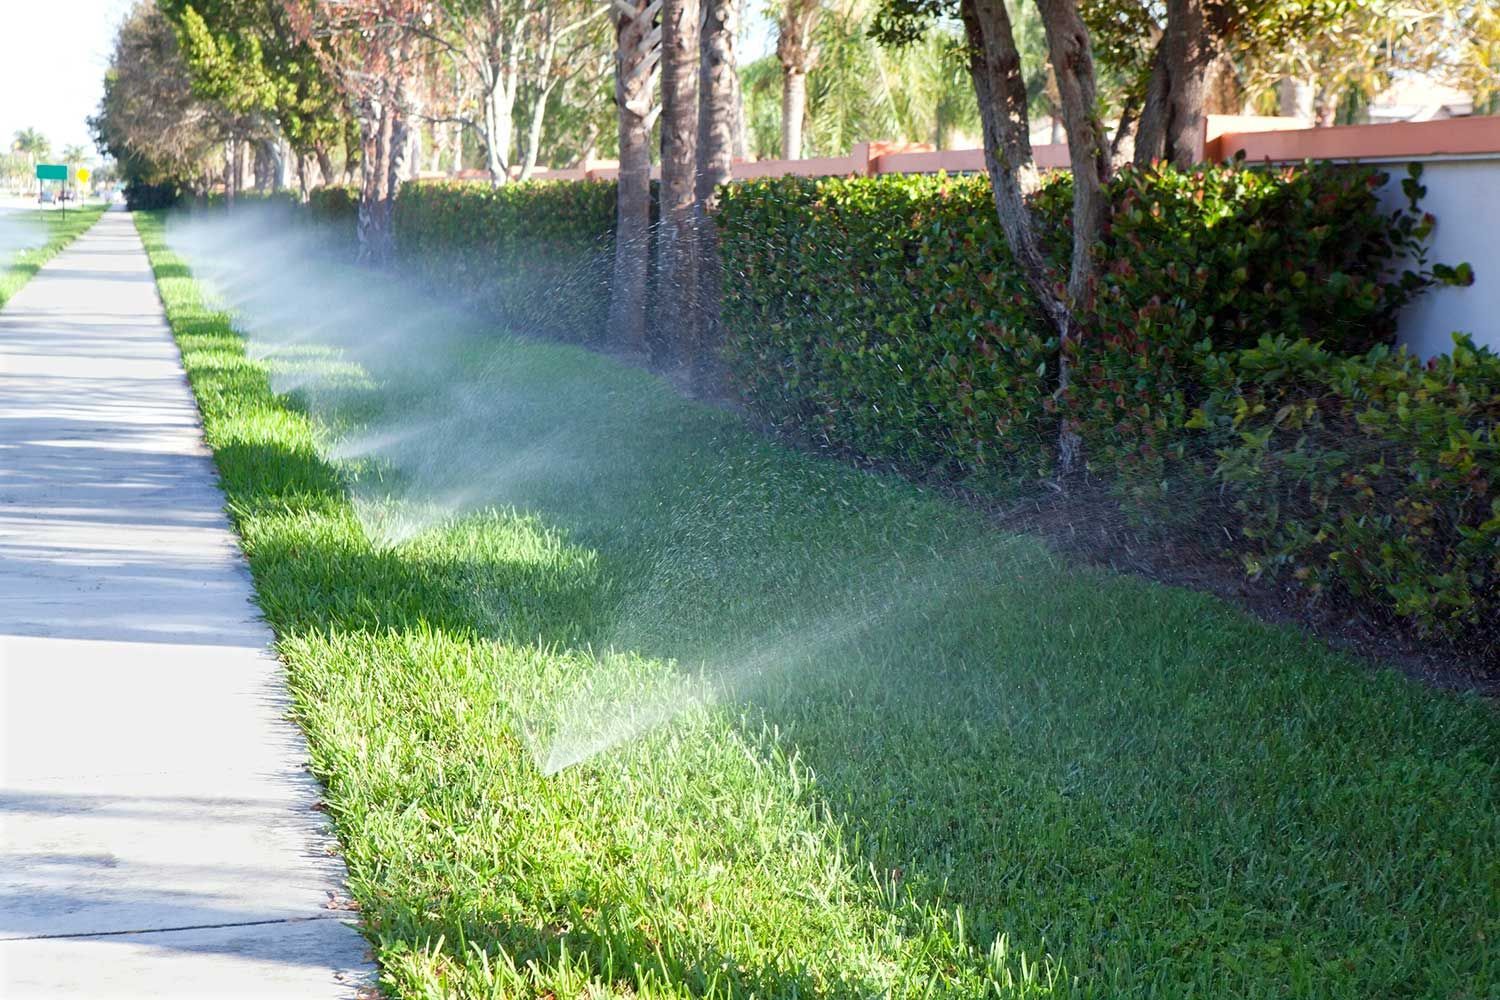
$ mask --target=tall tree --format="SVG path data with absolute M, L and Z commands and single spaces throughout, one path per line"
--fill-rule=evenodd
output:
M 422 29 L 435 15 L 431 5 L 421 0 L 342 0 L 338 3 L 323 3 L 318 0 L 281 0 L 297 38 L 309 46 L 325 73 L 338 85 L 359 128 L 360 186 L 357 227 L 361 259 L 375 263 L 385 262 L 393 252 L 392 215 L 408 144 L 411 76 L 419 69 L 418 44 Z
M 1029 136 L 1028 91 L 1012 21 L 1005 0 L 959 0 L 958 11 L 965 29 L 972 77 L 981 119 L 986 159 L 998 218 L 1018 266 L 1060 339 L 1057 393 L 1065 394 L 1070 384 L 1072 360 L 1086 329 L 1082 320 L 1092 308 L 1096 269 L 1091 252 L 1108 221 L 1108 205 L 1103 187 L 1110 166 L 1104 128 L 1098 116 L 1095 74 L 1089 33 L 1075 0 L 1037 0 L 1057 81 L 1073 173 L 1073 244 L 1068 274 L 1063 288 L 1045 258 L 1034 212 L 1028 200 L 1039 182 Z M 909 43 L 919 37 L 934 15 L 952 11 L 946 0 L 888 0 L 876 32 L 892 43 Z M 1059 439 L 1059 467 L 1064 475 L 1078 471 L 1082 459 L 1078 435 L 1064 412 Z
M 45 135 L 35 128 L 25 128 L 15 131 L 12 146 L 13 150 L 28 157 L 30 164 L 33 166 L 49 155 L 51 150 L 51 143 Z
M 1252 51 L 1239 60 L 1239 69 L 1249 91 L 1264 94 L 1284 81 L 1305 86 L 1316 126 L 1334 125 L 1341 107 L 1348 108 L 1350 96 L 1374 97 L 1402 78 L 1418 78 L 1445 84 L 1470 95 L 1480 109 L 1500 90 L 1500 7 L 1482 0 L 1361 0 L 1340 19 L 1317 32 L 1296 37 L 1272 51 Z
M 152 2 L 136 6 L 120 25 L 104 82 L 104 90 L 98 112 L 88 120 L 99 148 L 117 161 L 121 178 L 129 185 L 173 183 L 206 187 L 211 159 L 222 151 L 225 141 L 235 133 L 234 114 L 194 93 L 190 71 L 182 54 L 174 27 Z
M 284 4 L 262 0 L 159 0 L 163 13 L 173 22 L 196 94 L 237 114 L 252 134 L 246 136 L 255 149 L 257 174 L 263 183 L 284 184 L 287 171 L 283 143 L 296 152 L 300 165 L 303 157 L 315 157 L 324 168 L 325 180 L 331 181 L 330 149 L 344 144 L 349 122 L 342 94 L 324 71 L 312 47 L 298 35 Z
M 477 115 L 466 120 L 478 133 L 485 152 L 485 165 L 494 183 L 503 184 L 509 179 L 515 130 L 515 109 L 520 87 L 524 23 L 543 0 L 445 0 L 443 5 L 446 16 L 440 24 L 425 27 L 428 38 L 446 47 L 477 83 Z
M 474 81 L 475 113 L 466 113 L 463 101 L 447 101 L 449 114 L 433 116 L 434 121 L 456 122 L 474 129 L 484 150 L 486 167 L 496 185 L 509 181 L 519 161 L 522 180 L 530 177 L 538 163 L 546 122 L 555 94 L 577 78 L 588 84 L 603 78 L 610 48 L 603 29 L 610 7 L 595 0 L 442 0 L 443 17 L 422 28 L 424 39 L 446 52 L 460 74 Z
M 816 57 L 813 34 L 820 11 L 820 0 L 783 0 L 777 23 L 776 55 L 782 69 L 781 155 L 783 159 L 800 159 L 803 155 L 803 129 L 807 106 L 807 75 Z
M 545 127 L 555 94 L 568 93 L 575 83 L 583 99 L 593 98 L 608 66 L 609 49 L 600 30 L 609 7 L 591 0 L 551 0 L 534 15 L 523 60 L 522 93 L 527 102 L 526 119 L 520 135 L 522 180 L 530 179 L 537 167 L 542 147 Z
M 34 128 L 23 128 L 13 133 L 12 150 L 26 158 L 27 166 L 27 178 L 26 183 L 29 191 L 35 184 L 35 165 L 50 154 L 50 142 L 43 133 Z
M 1135 162 L 1143 166 L 1160 159 L 1185 168 L 1201 155 L 1205 114 L 1212 110 L 1239 110 L 1222 104 L 1238 87 L 1224 85 L 1236 77 L 1236 65 L 1317 34 L 1336 23 L 1365 0 L 1083 0 L 1083 11 L 1102 62 L 1122 78 L 1124 98 L 1118 139 L 1133 138 Z
M 654 102 L 656 82 L 661 58 L 661 29 L 655 24 L 664 0 L 612 0 L 616 40 L 615 93 L 619 131 L 619 167 L 617 185 L 617 216 L 608 326 L 616 348 L 638 355 L 646 351 L 646 301 L 650 224 L 650 132 L 661 110 Z

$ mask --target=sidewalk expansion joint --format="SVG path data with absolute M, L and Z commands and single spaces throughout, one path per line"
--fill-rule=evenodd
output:
M 28 936 L 0 938 L 0 946 L 10 943 L 45 940 L 76 939 L 170 933 L 203 930 L 292 924 L 323 920 L 337 920 L 342 918 L 332 913 L 307 916 L 234 922 L 195 924 L 169 927 L 32 935 Z

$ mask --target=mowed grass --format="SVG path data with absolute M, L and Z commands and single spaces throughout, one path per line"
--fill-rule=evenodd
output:
M 15 253 L 10 260 L 0 260 L 0 308 L 40 270 L 43 265 L 94 224 L 105 211 L 103 206 L 88 206 L 65 211 L 51 210 L 28 213 L 46 234 L 45 243 Z
M 137 216 L 313 754 L 387 991 L 397 997 L 1494 997 L 1500 994 L 1500 731 L 1493 708 L 1349 662 L 1291 629 L 1267 627 L 1206 596 L 1058 564 L 1031 540 L 1006 536 L 908 484 L 788 451 L 743 429 L 735 417 L 681 399 L 653 377 L 579 350 L 495 336 L 433 339 L 454 363 L 285 399 L 165 243 L 162 218 Z M 427 475 L 374 465 L 333 467 L 319 455 L 329 426 L 399 429 L 410 414 Z M 355 504 L 418 485 L 469 512 L 396 544 L 372 543 Z M 538 763 L 615 724 L 644 735 L 547 777 Z M 437 383 L 471 376 L 459 394 Z

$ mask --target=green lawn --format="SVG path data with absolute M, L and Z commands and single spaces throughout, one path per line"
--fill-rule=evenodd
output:
M 35 275 L 44 264 L 95 223 L 105 210 L 103 206 L 89 206 L 65 211 L 50 210 L 28 213 L 34 222 L 46 232 L 45 243 L 15 253 L 10 261 L 0 260 L 0 308 Z M 12 223 L 10 219 L 0 219 L 0 223 Z
M 580 350 L 471 332 L 440 312 L 406 369 L 364 373 L 306 344 L 301 357 L 339 375 L 282 397 L 164 240 L 160 217 L 137 216 L 290 682 L 388 992 L 397 997 L 1495 997 L 1500 994 L 1500 726 L 1491 708 L 1356 665 L 1293 630 L 1263 625 L 1206 596 L 1058 564 L 1034 541 L 994 533 L 977 518 L 905 483 L 788 451 L 744 429 L 732 415 L 680 399 L 655 378 Z M 381 459 L 331 465 L 317 445 L 354 433 L 388 437 Z M 611 736 L 645 734 L 548 777 L 543 772 Z M 436 498 L 467 513 L 456 521 L 422 520 L 421 502 Z

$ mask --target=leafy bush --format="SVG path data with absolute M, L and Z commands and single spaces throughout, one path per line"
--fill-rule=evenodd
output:
M 1107 239 L 1098 250 L 1101 278 L 1088 337 L 1075 361 L 1084 372 L 1069 395 L 1068 408 L 1084 440 L 1091 470 L 1111 481 L 1127 504 L 1146 505 L 1156 517 L 1186 509 L 1205 480 L 1197 464 L 1177 465 L 1187 454 L 1183 425 L 1198 400 L 1205 362 L 1221 353 L 1255 345 L 1263 337 L 1309 338 L 1339 353 L 1360 353 L 1394 340 L 1399 309 L 1440 277 L 1425 268 L 1424 242 L 1434 222 L 1416 208 L 1422 191 L 1414 175 L 1404 182 L 1409 205 L 1391 215 L 1381 210 L 1375 194 L 1387 177 L 1373 167 L 1318 165 L 1251 171 L 1235 165 L 1186 172 L 1167 168 L 1122 172 L 1111 185 L 1116 210 Z M 1403 258 L 1413 265 L 1397 271 Z
M 1372 168 L 1321 164 L 1269 171 L 1235 165 L 1182 172 L 1166 168 L 1123 172 L 1111 183 L 1115 220 L 1100 247 L 1097 309 L 1073 358 L 1074 379 L 1061 410 L 1053 405 L 1058 346 L 1014 269 L 983 178 L 903 177 L 759 180 L 726 189 L 720 219 L 724 280 L 725 365 L 744 403 L 775 427 L 868 458 L 993 489 L 1048 470 L 1061 411 L 1083 436 L 1089 467 L 1145 525 L 1218 538 L 1256 574 L 1286 570 L 1319 589 L 1333 583 L 1426 626 L 1462 630 L 1500 611 L 1493 407 L 1500 378 L 1493 356 L 1464 345 L 1429 369 L 1390 348 L 1400 307 L 1435 282 L 1467 283 L 1469 268 L 1427 267 L 1424 244 L 1434 221 L 1419 212 L 1419 170 L 1402 182 L 1409 204 L 1390 214 L 1374 196 L 1386 177 Z M 1066 259 L 1070 178 L 1051 179 L 1036 198 L 1054 261 Z
M 359 192 L 356 187 L 349 185 L 319 187 L 310 192 L 307 207 L 309 217 L 327 231 L 334 242 L 348 248 L 351 253 L 355 247 Z
M 396 202 L 394 222 L 398 261 L 411 273 L 442 292 L 467 301 L 520 332 L 537 333 L 574 341 L 602 341 L 607 320 L 615 211 L 614 183 L 535 181 L 494 187 L 484 183 L 448 182 L 405 184 Z
M 182 190 L 179 185 L 173 182 L 154 184 L 132 181 L 126 185 L 123 192 L 128 210 L 143 211 L 165 209 L 175 206 L 182 197 Z
M 1304 339 L 1264 338 L 1257 347 L 1210 360 L 1205 369 L 1211 389 L 1190 423 L 1218 444 L 1214 478 L 1237 516 L 1245 566 L 1252 573 L 1286 570 L 1318 591 L 1335 582 L 1425 626 L 1459 632 L 1493 626 L 1500 607 L 1500 356 L 1459 335 L 1452 351 L 1427 363 L 1380 345 L 1363 355 L 1342 358 Z
M 891 175 L 877 179 L 810 179 L 793 177 L 742 183 L 725 188 L 719 217 L 723 281 L 724 361 L 734 388 L 751 408 L 777 427 L 861 456 L 896 462 L 916 472 L 982 480 L 995 487 L 1013 470 L 1035 476 L 1049 464 L 1055 421 L 1046 411 L 1055 348 L 1027 296 L 995 216 L 986 179 Z

